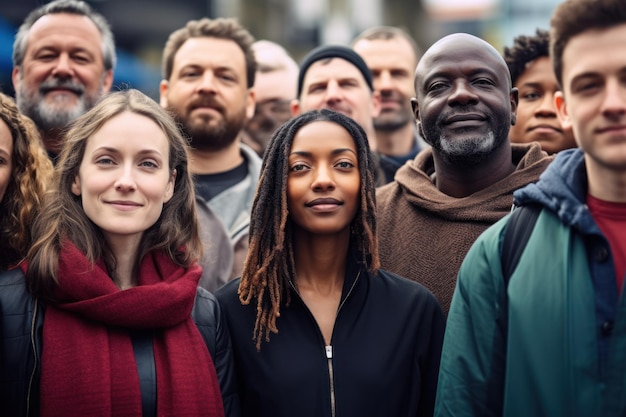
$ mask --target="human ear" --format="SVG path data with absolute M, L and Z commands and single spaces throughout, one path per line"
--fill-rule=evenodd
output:
M 512 87 L 510 94 L 511 116 L 511 125 L 515 125 L 516 123 L 516 117 L 517 119 L 516 113 L 519 100 L 519 92 L 518 90 L 515 86 L 513 89 Z
M 168 92 L 169 84 L 168 80 L 162 79 L 159 85 L 159 90 L 160 98 L 159 102 L 162 108 L 167 108 L 168 106 L 167 94 Z
M 562 91 L 557 91 L 554 96 L 554 103 L 557 110 L 557 114 L 560 121 L 563 129 L 571 129 L 572 127 L 571 121 L 569 115 L 566 102 Z
M 71 186 L 71 191 L 74 195 L 79 196 L 81 195 L 80 179 L 78 175 L 77 174 Z
M 173 195 L 177 173 L 177 169 L 173 169 L 171 177 L 166 187 L 164 199 L 164 203 L 167 203 L 173 196 Z
M 297 99 L 293 99 L 291 102 L 290 106 L 291 112 L 292 117 L 295 117 L 299 115 L 300 113 L 300 109 L 299 100 Z

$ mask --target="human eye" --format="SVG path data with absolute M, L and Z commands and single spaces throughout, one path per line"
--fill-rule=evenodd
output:
M 432 93 L 436 93 L 441 91 L 447 87 L 447 83 L 445 83 L 442 81 L 435 81 L 428 85 L 426 92 Z
M 103 156 L 96 158 L 95 162 L 97 165 L 106 166 L 114 165 L 115 163 L 115 161 L 111 158 L 107 156 Z
M 528 101 L 535 101 L 541 98 L 542 94 L 539 92 L 535 90 L 530 90 L 522 93 L 521 96 L 522 99 Z
M 340 160 L 342 161 L 338 161 L 335 165 L 336 168 L 343 169 L 347 170 L 355 167 L 355 165 L 352 161 L 346 160 Z
M 480 86 L 484 86 L 486 87 L 495 85 L 495 83 L 490 79 L 485 77 L 481 77 L 476 79 L 472 82 L 476 85 Z
M 399 79 L 408 78 L 409 74 L 406 71 L 402 70 L 394 70 L 392 71 L 391 72 L 391 76 L 396 79 Z
M 222 73 L 218 76 L 223 80 L 228 82 L 232 82 L 236 81 L 236 77 L 233 75 L 229 73 Z
M 39 52 L 35 55 L 35 58 L 40 61 L 51 61 L 55 59 L 58 55 L 58 54 L 51 50 L 46 49 Z
M 600 88 L 600 82 L 596 81 L 593 81 L 589 80 L 591 81 L 580 82 L 574 90 L 574 92 L 579 93 L 587 94 L 591 94 L 595 91 Z
M 341 87 L 350 88 L 354 87 L 358 87 L 359 85 L 358 81 L 353 79 L 348 79 L 350 80 L 343 80 L 340 84 Z
M 307 170 L 309 167 L 305 164 L 301 162 L 299 162 L 292 164 L 290 167 L 290 171 L 295 172 L 301 172 Z
M 191 78 L 196 77 L 200 75 L 200 71 L 196 69 L 192 68 L 185 68 L 187 69 L 183 69 L 180 73 L 180 77 L 183 78 Z
M 148 160 L 140 161 L 139 166 L 146 168 L 155 169 L 159 167 L 159 165 L 156 161 L 150 159 Z
M 308 93 L 315 93 L 322 92 L 325 90 L 326 86 L 325 84 L 314 84 L 310 85 L 308 89 L 307 88 Z
M 71 55 L 72 59 L 72 60 L 78 63 L 83 64 L 87 64 L 91 62 L 92 60 L 88 53 L 82 52 L 78 52 Z

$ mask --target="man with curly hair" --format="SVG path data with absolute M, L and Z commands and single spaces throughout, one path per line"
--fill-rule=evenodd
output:
M 557 111 L 554 101 L 554 95 L 560 89 L 552 68 L 549 55 L 549 32 L 537 28 L 536 34 L 532 36 L 521 35 L 515 38 L 512 47 L 504 47 L 504 58 L 511 74 L 513 86 L 519 89 L 519 101 L 517 111 L 517 123 L 511 127 L 509 137 L 512 143 L 529 143 L 534 141 L 539 142 L 543 150 L 551 154 L 562 150 L 576 147 L 571 127 L 563 127 L 557 116 Z

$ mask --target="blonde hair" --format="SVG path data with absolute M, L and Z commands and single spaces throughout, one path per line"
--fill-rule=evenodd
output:
M 4 196 L 0 202 L 0 263 L 0 271 L 19 262 L 25 255 L 31 244 L 31 226 L 40 211 L 43 197 L 52 174 L 53 166 L 42 144 L 39 133 L 35 125 L 28 117 L 21 114 L 12 99 L 0 92 L 0 118 L 7 126 L 12 137 L 13 148 L 11 156 L 12 168 L 11 173 Z

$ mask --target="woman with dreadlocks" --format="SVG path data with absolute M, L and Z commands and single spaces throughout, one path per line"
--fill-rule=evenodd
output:
M 432 416 L 444 327 L 444 316 L 434 296 L 420 285 L 380 269 L 376 233 L 375 190 L 372 155 L 364 132 L 352 119 L 330 110 L 307 112 L 290 120 L 275 133 L 267 148 L 252 212 L 249 250 L 242 277 L 225 285 L 216 294 L 225 313 L 232 338 L 243 416 Z

